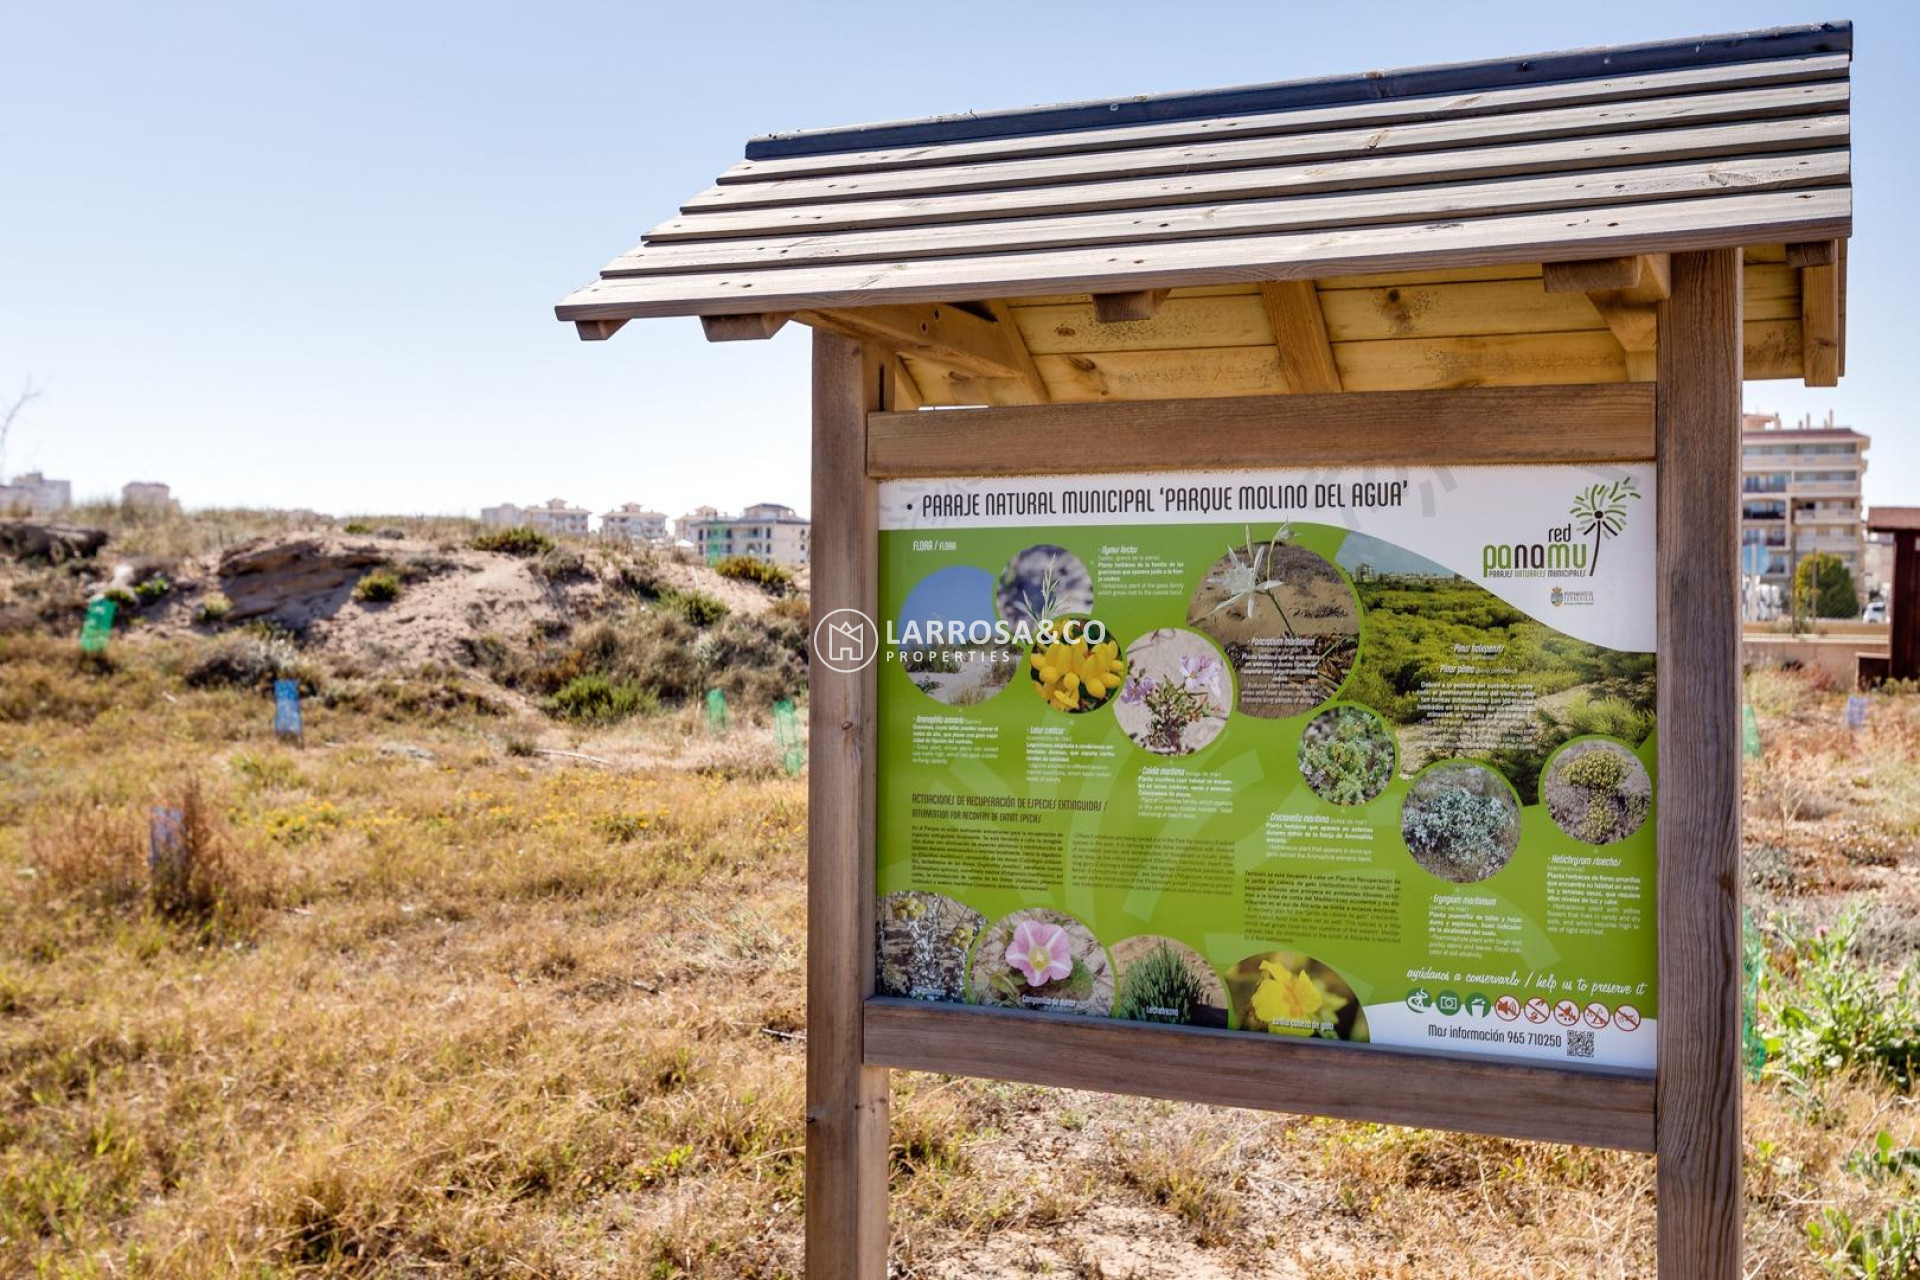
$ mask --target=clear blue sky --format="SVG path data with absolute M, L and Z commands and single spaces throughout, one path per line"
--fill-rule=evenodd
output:
M 0 7 L 0 403 L 31 374 L 47 392 L 23 417 L 5 465 L 71 477 L 82 494 L 108 493 L 130 478 L 166 479 L 189 505 L 305 505 L 328 511 L 452 512 L 561 495 L 599 510 L 632 499 L 676 513 L 700 501 L 731 508 L 762 499 L 807 506 L 805 333 L 789 331 L 769 344 L 708 346 L 693 320 L 636 322 L 607 344 L 581 344 L 551 305 L 739 156 L 744 138 L 769 130 L 1251 82 L 1852 17 L 1858 26 L 1854 86 L 1857 233 L 1851 252 L 1849 377 L 1838 391 L 1773 381 L 1748 386 L 1749 407 L 1838 417 L 1874 434 L 1869 500 L 1920 503 L 1912 344 L 1915 119 L 1920 119 L 1920 6 L 1879 2 L 1827 10 L 1782 3 L 1619 0 L 1600 5 L 1517 3 L 976 4 L 948 10 L 909 4 L 104 4 L 7 0 Z

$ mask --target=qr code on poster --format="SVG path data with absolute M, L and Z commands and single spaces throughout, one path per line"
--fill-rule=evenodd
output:
M 1595 1053 L 1595 1034 L 1592 1030 L 1570 1029 L 1567 1033 L 1567 1056 L 1575 1058 L 1593 1058 Z

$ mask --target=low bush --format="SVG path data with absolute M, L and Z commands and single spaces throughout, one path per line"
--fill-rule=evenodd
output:
M 592 576 L 592 572 L 582 554 L 573 547 L 556 544 L 533 560 L 529 567 L 534 576 L 553 583 L 582 580 Z
M 295 676 L 299 667 L 298 655 L 290 639 L 248 632 L 224 637 L 186 665 L 182 675 L 185 684 L 193 688 L 241 687 L 260 688 L 279 678 Z
M 621 588 L 644 600 L 656 599 L 668 588 L 658 560 L 649 553 L 621 561 L 615 571 L 614 580 Z
M 1909 965 L 1892 983 L 1883 983 L 1857 956 L 1858 914 L 1848 913 L 1827 928 L 1805 934 L 1786 920 L 1774 921 L 1780 941 L 1760 977 L 1758 1013 L 1768 1057 L 1766 1071 L 1799 1090 L 1824 1077 L 1858 1069 L 1904 1091 L 1912 1091 L 1920 1068 L 1920 972 Z
M 364 603 L 386 603 L 398 599 L 402 592 L 402 585 L 398 577 L 390 570 L 380 569 L 368 573 L 359 580 L 352 593 L 355 600 Z
M 732 555 L 716 561 L 712 566 L 713 570 L 722 577 L 756 585 L 774 594 L 783 595 L 792 587 L 793 574 L 784 567 L 752 556 Z
M 543 697 L 554 714 L 574 718 L 556 699 L 561 690 L 581 677 L 602 676 L 611 689 L 629 685 L 641 691 L 641 708 L 680 705 L 717 687 L 737 706 L 759 708 L 798 694 L 806 686 L 805 633 L 798 625 L 777 619 L 730 615 L 703 632 L 676 612 L 660 609 L 640 609 L 585 627 L 570 637 L 535 638 L 530 644 L 513 644 L 485 635 L 468 649 L 475 663 L 500 684 Z M 596 706 L 599 695 L 582 692 L 569 697 L 585 699 L 584 706 Z
M 211 591 L 203 597 L 195 615 L 197 622 L 203 625 L 215 625 L 225 620 L 230 614 L 233 608 L 231 600 L 221 592 Z
M 616 683 L 600 673 L 575 677 L 553 695 L 553 710 L 558 717 L 578 723 L 603 724 L 616 722 L 637 714 L 652 714 L 659 709 L 659 696 L 654 690 L 629 681 Z
M 172 803 L 164 807 L 171 820 L 156 819 L 150 870 L 150 894 L 155 911 L 170 919 L 201 925 L 217 925 L 229 930 L 248 925 L 273 896 L 271 882 L 258 851 L 240 841 L 196 777 L 189 776 L 169 798 Z
M 1841 1209 L 1828 1208 L 1807 1227 L 1809 1243 L 1827 1274 L 1840 1280 L 1920 1280 L 1920 1207 L 1911 1204 L 1894 1206 L 1882 1221 L 1859 1221 Z
M 696 588 L 668 588 L 661 591 L 658 598 L 660 607 L 676 615 L 695 627 L 709 627 L 726 617 L 729 611 L 725 603 L 713 596 Z
M 172 583 L 165 576 L 154 576 L 139 582 L 133 589 L 134 598 L 143 605 L 154 603 L 168 595 L 172 590 Z
M 524 557 L 539 556 L 555 548 L 555 541 L 543 533 L 528 527 L 516 526 L 481 533 L 472 540 L 473 549 L 486 552 L 495 552 Z
M 145 832 L 131 813 L 102 806 L 74 806 L 28 832 L 28 852 L 35 893 L 44 902 L 61 902 L 100 910 L 124 906 L 138 901 L 146 886 Z

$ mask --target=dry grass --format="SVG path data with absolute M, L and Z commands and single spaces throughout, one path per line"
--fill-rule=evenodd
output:
M 109 667 L 81 667 L 63 641 L 0 637 L 0 910 L 0 1274 L 54 1276 L 794 1276 L 799 1270 L 802 1117 L 805 785 L 779 775 L 764 728 L 710 737 L 692 708 L 596 735 L 481 714 L 457 701 L 403 722 L 350 697 L 310 703 L 306 750 L 275 744 L 258 691 L 184 683 L 198 649 L 128 646 Z M 897 1276 L 1268 1277 L 1625 1277 L 1651 1274 L 1653 1163 L 1636 1156 L 901 1074 L 896 1077 L 893 1164 Z M 1910 893 L 1920 812 L 1913 700 L 1883 700 L 1860 737 L 1839 730 L 1836 696 L 1782 688 L 1763 720 L 1770 754 L 1753 772 L 1754 836 L 1781 849 L 1781 885 L 1765 906 L 1827 911 L 1843 865 L 1854 893 Z M 1748 1088 L 1749 1273 L 1818 1277 L 1804 1225 L 1830 1204 L 1869 1218 L 1912 1189 L 1866 1178 L 1851 1163 L 1881 1129 L 1920 1144 L 1914 1099 L 1844 1077 L 1798 1097 L 1771 1083 Z M 148 806 L 181 794 L 196 776 L 208 889 L 186 909 L 157 907 L 146 866 Z

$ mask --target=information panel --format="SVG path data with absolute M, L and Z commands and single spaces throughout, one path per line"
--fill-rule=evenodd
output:
M 1649 465 L 1170 473 L 885 482 L 880 491 L 878 986 L 881 994 L 1556 1062 L 1652 1067 L 1656 1042 L 1654 469 Z

